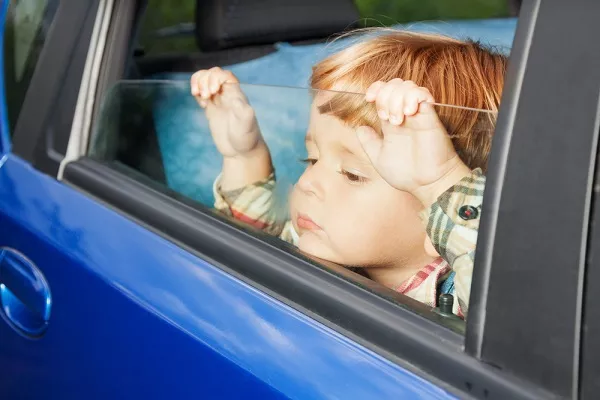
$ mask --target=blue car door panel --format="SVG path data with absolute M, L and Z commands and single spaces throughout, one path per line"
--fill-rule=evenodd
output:
M 322 324 L 169 241 L 87 195 L 37 170 L 31 160 L 11 153 L 9 129 L 17 129 L 15 138 L 28 155 L 37 154 L 33 124 L 8 125 L 6 97 L 3 89 L 0 111 L 0 310 L 0 399 L 80 398 L 328 398 L 405 397 L 451 398 L 451 393 L 402 368 Z M 53 92 L 63 101 L 46 101 L 56 115 L 70 115 L 73 93 L 60 92 L 59 83 L 52 81 L 46 91 L 26 96 L 50 99 Z M 91 5 L 101 2 L 72 3 L 60 2 L 60 22 L 82 15 L 86 22 L 94 21 Z M 79 72 L 67 75 L 66 89 L 79 81 L 83 63 L 68 63 L 68 52 L 92 34 L 89 23 L 84 34 L 61 50 L 60 61 Z M 48 3 L 15 3 L 25 15 Z M 48 19 L 43 32 L 68 32 L 69 25 L 51 26 Z M 2 0 L 0 20 L 2 34 L 8 2 Z M 45 71 L 38 66 L 34 78 L 43 83 Z M 35 110 L 40 116 L 49 113 L 50 108 Z M 53 1 L 53 14 L 59 2 Z M 52 45 L 61 47 L 55 37 Z M 73 21 L 77 27 L 85 21 Z M 28 113 L 34 109 L 29 101 Z
M 334 331 L 233 277 L 71 188 L 35 170 L 17 157 L 11 155 L 0 171 L 0 236 L 4 246 L 25 254 L 43 273 L 52 294 L 52 308 L 45 333 L 39 338 L 24 337 L 6 324 L 0 324 L 0 365 L 5 366 L 0 384 L 1 398 L 93 398 L 146 396 L 175 398 L 194 395 L 206 398 L 421 398 L 450 398 L 448 392 L 384 359 Z

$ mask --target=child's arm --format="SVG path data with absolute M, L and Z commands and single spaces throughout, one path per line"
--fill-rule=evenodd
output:
M 273 173 L 270 154 L 261 134 L 254 112 L 240 88 L 238 79 L 230 72 L 216 67 L 209 70 L 200 70 L 191 77 L 191 92 L 196 98 L 200 106 L 205 109 L 211 133 L 215 144 L 223 157 L 223 162 L 220 185 L 223 190 L 235 190 L 266 179 Z
M 275 179 L 269 151 L 263 139 L 253 110 L 240 88 L 238 79 L 230 72 L 216 67 L 209 70 L 198 71 L 191 77 L 191 91 L 201 107 L 205 109 L 212 137 L 217 148 L 223 157 L 223 164 L 221 173 L 212 187 L 215 199 L 215 208 L 222 213 L 274 235 L 279 235 L 283 228 L 282 218 L 278 215 L 274 193 Z
M 426 227 L 426 231 L 431 243 L 436 250 L 452 267 L 455 273 L 454 282 L 454 288 L 458 303 L 465 316 L 467 315 L 470 295 L 475 250 L 481 213 L 481 207 L 485 185 L 485 178 L 478 168 L 456 182 L 450 182 L 439 187 L 439 191 L 445 190 L 434 198 L 435 194 L 431 194 L 431 197 L 420 199 L 427 208 L 422 212 L 421 217 Z
M 241 188 L 227 191 L 223 190 L 220 185 L 221 181 L 221 175 L 217 178 L 213 186 L 213 192 L 215 200 L 214 208 L 222 213 L 239 221 L 252 226 L 274 236 L 280 236 L 284 230 L 285 220 L 286 216 L 284 210 L 277 210 L 277 203 L 275 197 L 275 175 L 273 173 L 265 179 L 253 183 Z M 287 240 L 283 236 L 282 239 Z
M 413 194 L 424 205 L 426 230 L 430 240 L 436 250 L 451 266 L 455 273 L 455 284 L 457 299 L 465 316 L 468 308 L 473 267 L 473 257 L 476 243 L 481 202 L 485 182 L 479 171 L 472 171 L 460 160 L 444 127 L 431 103 L 435 101 L 429 91 L 409 81 L 395 79 L 389 82 L 375 82 L 369 89 L 365 97 L 367 102 L 375 103 L 381 121 L 382 135 L 377 134 L 371 127 L 361 127 L 357 130 L 358 138 L 378 173 L 394 188 Z

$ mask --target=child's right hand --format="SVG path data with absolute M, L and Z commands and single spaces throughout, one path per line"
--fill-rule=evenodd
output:
M 224 158 L 245 156 L 260 148 L 265 146 L 254 112 L 247 99 L 240 87 L 239 82 L 235 75 L 218 67 L 207 70 L 199 70 L 191 76 L 191 92 L 201 107 L 205 109 L 211 133 L 216 146 Z
M 220 181 L 220 188 L 224 191 L 238 189 L 263 180 L 269 177 L 272 172 L 271 158 L 267 146 L 262 137 L 254 112 L 246 97 L 241 90 L 238 79 L 230 72 L 216 67 L 207 70 L 200 70 L 191 77 L 191 92 L 201 107 L 205 109 L 212 137 L 217 148 L 223 157 L 223 165 Z
M 461 161 L 444 126 L 431 103 L 435 101 L 428 89 L 417 86 L 414 82 L 394 79 L 388 82 L 377 81 L 370 86 L 365 96 L 365 100 L 370 103 L 375 103 L 381 123 L 382 131 L 381 136 L 371 127 L 364 126 L 357 130 L 358 138 L 376 170 L 391 186 L 399 190 L 411 193 L 427 207 L 434 203 L 441 194 L 470 173 L 470 169 Z

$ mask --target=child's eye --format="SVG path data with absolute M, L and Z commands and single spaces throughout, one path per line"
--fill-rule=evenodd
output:
M 317 161 L 317 159 L 311 158 L 308 158 L 304 159 L 300 159 L 300 163 L 301 162 L 305 164 L 307 164 L 314 165 Z
M 363 183 L 367 182 L 368 178 L 354 174 L 348 171 L 342 169 L 339 173 L 346 177 L 346 179 L 352 183 Z

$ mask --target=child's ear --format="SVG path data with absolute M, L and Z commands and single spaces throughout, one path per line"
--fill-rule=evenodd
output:
M 424 248 L 427 254 L 432 257 L 440 257 L 440 255 L 435 248 L 430 238 L 426 235 L 424 243 Z

